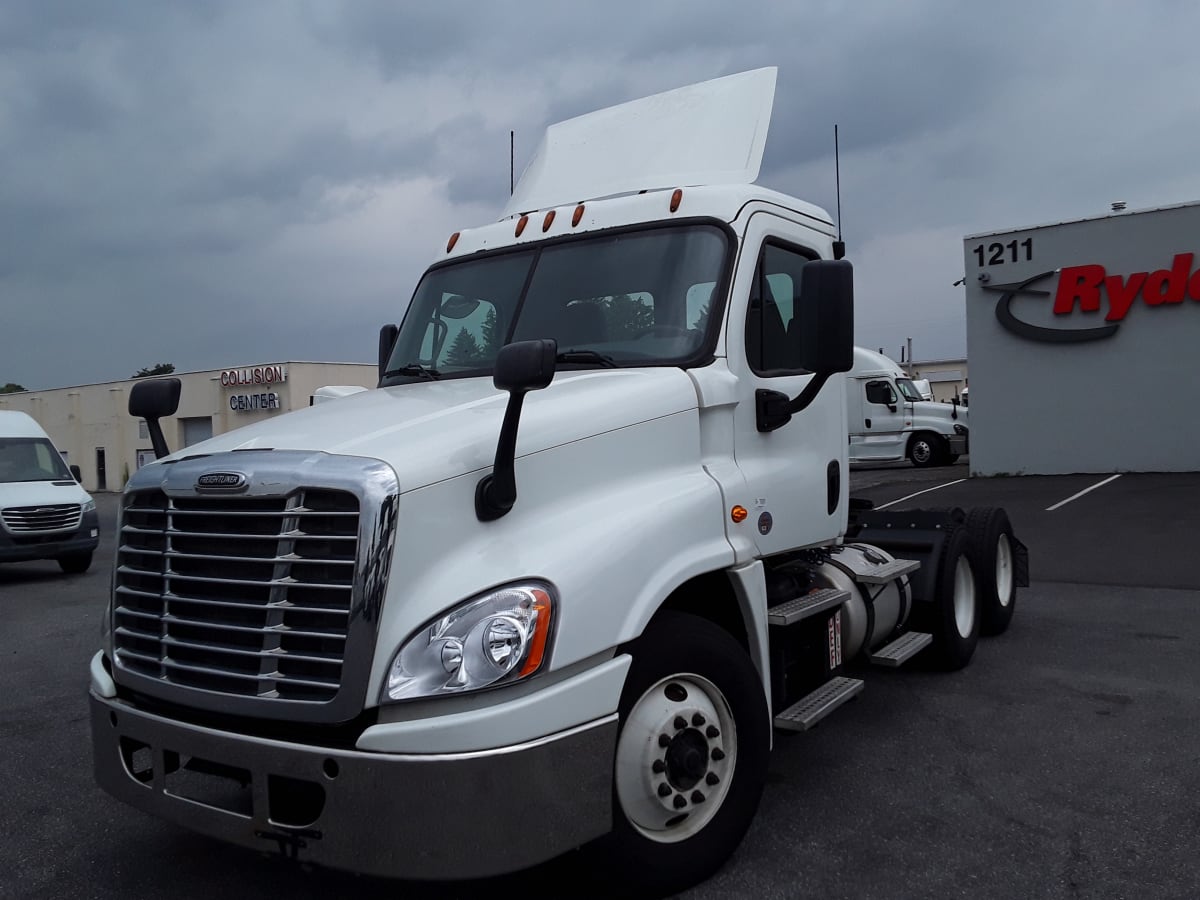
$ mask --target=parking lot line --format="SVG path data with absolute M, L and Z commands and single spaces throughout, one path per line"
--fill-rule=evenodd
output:
M 1046 511 L 1054 511 L 1098 488 L 1103 486 L 1122 476 L 1120 472 L 1102 480 L 1053 505 L 1046 508 Z
M 928 488 L 875 507 L 875 509 L 883 509 L 888 507 L 905 501 L 926 493 L 961 483 L 968 479 L 962 478 Z

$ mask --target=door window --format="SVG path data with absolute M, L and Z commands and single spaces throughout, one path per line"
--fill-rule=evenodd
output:
M 896 404 L 897 396 L 890 382 L 883 380 L 868 382 L 865 387 L 867 401 L 871 403 L 891 406 Z
M 767 376 L 799 374 L 806 371 L 800 364 L 800 331 L 796 314 L 801 302 L 801 269 L 816 255 L 811 251 L 768 242 L 763 246 L 751 292 L 746 325 L 746 347 L 749 364 L 755 373 Z

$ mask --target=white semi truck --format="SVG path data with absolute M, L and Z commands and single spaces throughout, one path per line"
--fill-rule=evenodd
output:
M 854 364 L 847 376 L 846 402 L 850 440 L 849 459 L 851 463 L 891 462 L 908 459 L 918 468 L 951 464 L 967 451 L 969 435 L 966 410 L 956 403 L 944 404 L 925 400 L 918 387 L 895 361 L 880 353 L 861 347 L 854 347 Z
M 862 689 L 867 665 L 896 666 L 920 652 L 948 669 L 967 665 L 980 634 L 1006 628 L 1027 561 L 1003 510 L 879 513 L 847 496 L 846 371 L 852 367 L 852 273 L 822 209 L 755 185 L 776 77 L 768 68 L 695 85 L 552 126 L 499 222 L 452 234 L 417 286 L 401 325 L 381 329 L 379 386 L 190 446 L 137 471 L 123 495 L 118 552 L 102 650 L 91 661 L 91 719 L 98 783 L 126 803 L 209 835 L 310 863 L 391 877 L 456 880 L 516 870 L 586 844 L 620 878 L 662 892 L 709 876 L 736 848 L 759 804 L 775 729 L 807 730 Z M 129 405 L 162 440 L 156 419 L 174 410 L 179 382 L 139 383 Z

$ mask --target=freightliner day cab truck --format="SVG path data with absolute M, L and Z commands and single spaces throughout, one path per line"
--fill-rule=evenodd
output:
M 968 450 L 967 412 L 956 404 L 943 404 L 925 400 L 917 386 L 894 361 L 882 354 L 862 347 L 854 347 L 854 367 L 848 372 L 846 398 L 850 440 L 849 459 L 851 463 L 887 462 L 908 459 L 918 468 L 951 464 Z
M 773 99 L 776 71 L 766 68 L 659 95 L 552 126 L 499 222 L 452 234 L 416 288 L 401 325 L 381 329 L 379 386 L 211 439 L 141 468 L 126 489 L 104 648 L 91 661 L 91 724 L 99 784 L 126 803 L 211 836 L 320 865 L 391 877 L 458 880 L 524 868 L 584 844 L 641 889 L 672 891 L 708 876 L 732 853 L 755 815 L 776 729 L 806 730 L 861 690 L 866 665 L 895 666 L 921 651 L 948 669 L 968 664 L 980 633 L 1004 630 L 1025 572 L 1025 554 L 1002 509 L 884 514 L 848 498 L 845 372 L 853 366 L 851 267 L 840 255 L 832 222 L 820 208 L 754 185 Z M 157 419 L 175 408 L 178 381 L 140 383 L 129 404 L 162 442 Z

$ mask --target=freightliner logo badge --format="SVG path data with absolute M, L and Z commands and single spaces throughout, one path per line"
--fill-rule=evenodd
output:
M 994 285 L 985 284 L 983 289 L 1001 292 L 995 311 L 997 319 L 1003 327 L 1013 333 L 1031 340 L 1062 343 L 1090 341 L 1111 337 L 1118 329 L 1137 300 L 1151 307 L 1182 304 L 1186 297 L 1200 302 L 1200 270 L 1192 271 L 1193 253 L 1175 254 L 1170 268 L 1147 272 L 1136 272 L 1128 276 L 1109 275 L 1103 266 L 1092 264 L 1066 267 L 1041 273 L 1021 282 Z M 1105 325 L 1086 328 L 1056 328 L 1035 325 L 1017 318 L 1011 309 L 1012 300 L 1020 296 L 1051 296 L 1051 291 L 1034 286 L 1058 273 L 1059 277 L 1052 310 L 1057 317 L 1104 312 Z
M 197 491 L 206 492 L 234 492 L 245 490 L 248 484 L 247 476 L 240 472 L 209 472 L 198 477 L 195 486 Z

